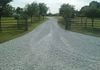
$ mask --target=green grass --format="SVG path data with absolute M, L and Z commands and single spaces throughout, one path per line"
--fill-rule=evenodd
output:
M 71 27 L 71 29 L 68 29 L 71 31 L 80 33 L 93 36 L 100 37 L 100 19 L 95 19 L 94 26 L 94 28 L 90 27 L 92 26 L 91 23 L 91 19 L 88 18 L 87 23 L 87 28 L 84 28 L 85 18 L 83 18 L 83 24 L 81 24 L 81 18 L 80 17 L 76 17 L 75 19 L 74 17 Z M 60 26 L 63 28 L 65 28 L 64 19 L 63 21 L 62 17 L 57 18 L 60 20 L 58 21 Z
M 43 20 L 42 18 L 40 21 L 36 21 L 31 24 L 29 23 L 30 24 L 28 28 L 28 31 L 20 30 L 14 28 L 13 30 L 13 28 L 9 29 L 6 29 L 6 28 L 2 30 L 4 31 L 0 32 L 0 43 L 2 43 L 12 39 L 16 38 L 25 34 L 31 31 L 35 28 L 42 23 L 48 19 L 46 18 Z M 3 24 L 2 25 L 8 26 L 9 28 L 9 24 L 7 23 L 3 23 L 6 22 L 10 22 L 8 23 L 13 24 L 13 26 L 17 26 L 16 25 L 16 20 L 12 18 L 10 18 L 6 17 L 8 18 L 3 18 L 2 21 L 5 21 L 1 23 Z M 15 22 L 15 23 L 11 23 L 14 22 Z M 30 22 L 30 21 L 29 20 L 29 22 Z
M 2 23 L 4 24 L 11 23 L 16 24 L 18 22 L 12 17 L 3 17 L 1 20 Z

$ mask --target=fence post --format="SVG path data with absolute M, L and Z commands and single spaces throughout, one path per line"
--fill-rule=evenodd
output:
M 26 17 L 24 18 L 25 22 L 25 31 L 28 31 L 28 18 Z
M 68 25 L 69 21 L 68 23 L 68 19 L 69 18 L 65 17 L 64 16 L 65 26 L 66 31 L 68 29 Z

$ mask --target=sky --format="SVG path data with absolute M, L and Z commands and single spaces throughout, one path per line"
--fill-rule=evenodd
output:
M 58 13 L 59 11 L 60 6 L 64 3 L 68 4 L 66 3 L 68 3 L 72 5 L 74 5 L 74 7 L 76 10 L 80 10 L 81 8 L 82 7 L 86 5 L 89 5 L 90 2 L 94 0 L 14 0 L 12 1 L 14 2 L 9 3 L 14 7 L 23 7 L 21 8 L 25 7 L 26 4 L 29 4 L 33 2 L 41 3 L 45 3 L 47 6 L 48 8 L 49 6 L 49 11 L 52 13 Z M 100 0 L 95 0 L 96 1 L 100 2 Z

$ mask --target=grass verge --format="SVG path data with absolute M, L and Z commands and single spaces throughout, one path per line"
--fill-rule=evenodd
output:
M 48 19 L 46 18 L 44 19 L 40 19 L 42 20 L 34 22 L 28 27 L 28 31 L 20 30 L 12 29 L 0 32 L 0 43 L 2 43 L 10 40 L 16 38 L 25 34 L 32 31 L 34 29 L 39 25 Z

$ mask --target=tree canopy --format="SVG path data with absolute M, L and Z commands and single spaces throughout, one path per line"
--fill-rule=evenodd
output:
M 81 8 L 80 12 L 80 16 L 83 16 L 81 17 L 86 16 L 87 12 L 89 8 L 89 6 L 85 6 Z
M 64 17 L 71 17 L 73 15 L 74 11 L 74 6 L 67 4 L 63 4 L 60 9 L 59 12 L 60 10 L 60 15 L 62 15 Z
M 2 7 L 7 5 L 8 3 L 12 1 L 13 0 L 0 0 L 0 6 L 2 6 Z
M 39 3 L 39 15 L 44 16 L 47 14 L 48 8 L 46 5 L 47 4 L 41 3 Z
M 12 16 L 14 12 L 14 7 L 12 7 L 12 6 L 8 4 L 8 5 L 5 6 L 2 12 L 2 16 L 7 16 L 5 17 Z
M 85 6 L 81 8 L 80 13 L 81 16 L 83 16 L 91 18 L 99 18 L 100 16 L 100 3 L 96 1 L 91 1 L 93 2 L 90 2 L 89 6 Z
M 80 16 L 82 17 L 86 17 L 91 19 L 92 21 L 92 27 L 94 27 L 94 19 L 96 18 L 100 18 L 100 3 L 96 1 L 91 1 L 93 2 L 89 2 L 91 3 L 87 6 L 82 7 L 80 11 Z
M 71 25 L 70 20 L 71 20 L 70 17 L 71 19 L 74 14 L 74 6 L 68 4 L 64 4 L 60 6 L 62 7 L 59 9 L 59 12 L 62 17 L 63 16 L 65 23 L 65 29 L 69 29 L 70 25 Z
M 90 1 L 89 7 L 94 8 L 100 8 L 100 3 L 96 1 L 92 1 L 91 3 Z

